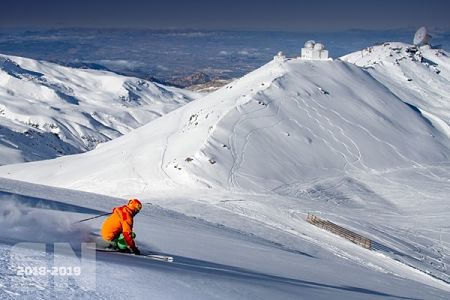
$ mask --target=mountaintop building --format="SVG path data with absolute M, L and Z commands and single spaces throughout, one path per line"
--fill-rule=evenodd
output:
M 320 43 L 317 43 L 313 40 L 309 40 L 304 44 L 304 48 L 301 49 L 301 59 L 310 60 L 328 60 L 328 50 L 326 50 L 324 44 Z

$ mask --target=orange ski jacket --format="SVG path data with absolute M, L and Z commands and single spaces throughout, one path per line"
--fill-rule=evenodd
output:
M 137 248 L 131 235 L 133 230 L 133 211 L 126 205 L 122 206 L 113 208 L 113 212 L 104 222 L 101 229 L 101 235 L 104 240 L 111 241 L 118 237 L 122 233 L 127 244 L 131 249 Z

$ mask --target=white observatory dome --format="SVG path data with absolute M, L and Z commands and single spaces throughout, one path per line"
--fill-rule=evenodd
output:
M 313 40 L 309 40 L 304 44 L 304 48 L 301 49 L 301 53 L 300 57 L 305 60 L 328 60 L 328 52 L 325 48 L 324 44 L 322 43 L 317 42 Z
M 314 47 L 315 42 L 314 40 L 310 40 L 306 42 L 305 41 L 304 48 L 311 49 Z
M 314 46 L 314 50 L 316 50 L 320 51 L 325 49 L 325 46 L 321 43 L 316 43 Z

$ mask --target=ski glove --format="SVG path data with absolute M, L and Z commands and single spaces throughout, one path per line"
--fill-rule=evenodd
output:
M 135 255 L 140 255 L 141 253 L 139 249 L 137 248 L 133 248 L 132 250 Z
M 124 240 L 125 240 L 127 245 L 132 249 L 136 248 L 135 242 L 134 242 L 133 238 L 133 234 L 134 233 L 125 231 L 121 234 L 123 234 Z

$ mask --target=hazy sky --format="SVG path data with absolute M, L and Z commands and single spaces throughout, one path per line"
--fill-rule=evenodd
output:
M 0 28 L 9 27 L 122 27 L 162 29 L 169 28 L 232 29 L 311 30 L 337 30 L 353 28 L 364 29 L 414 28 L 420 26 L 450 28 L 450 1 L 444 0 L 314 0 L 307 1 L 293 0 L 185 0 L 65 0 L 0 0 Z

